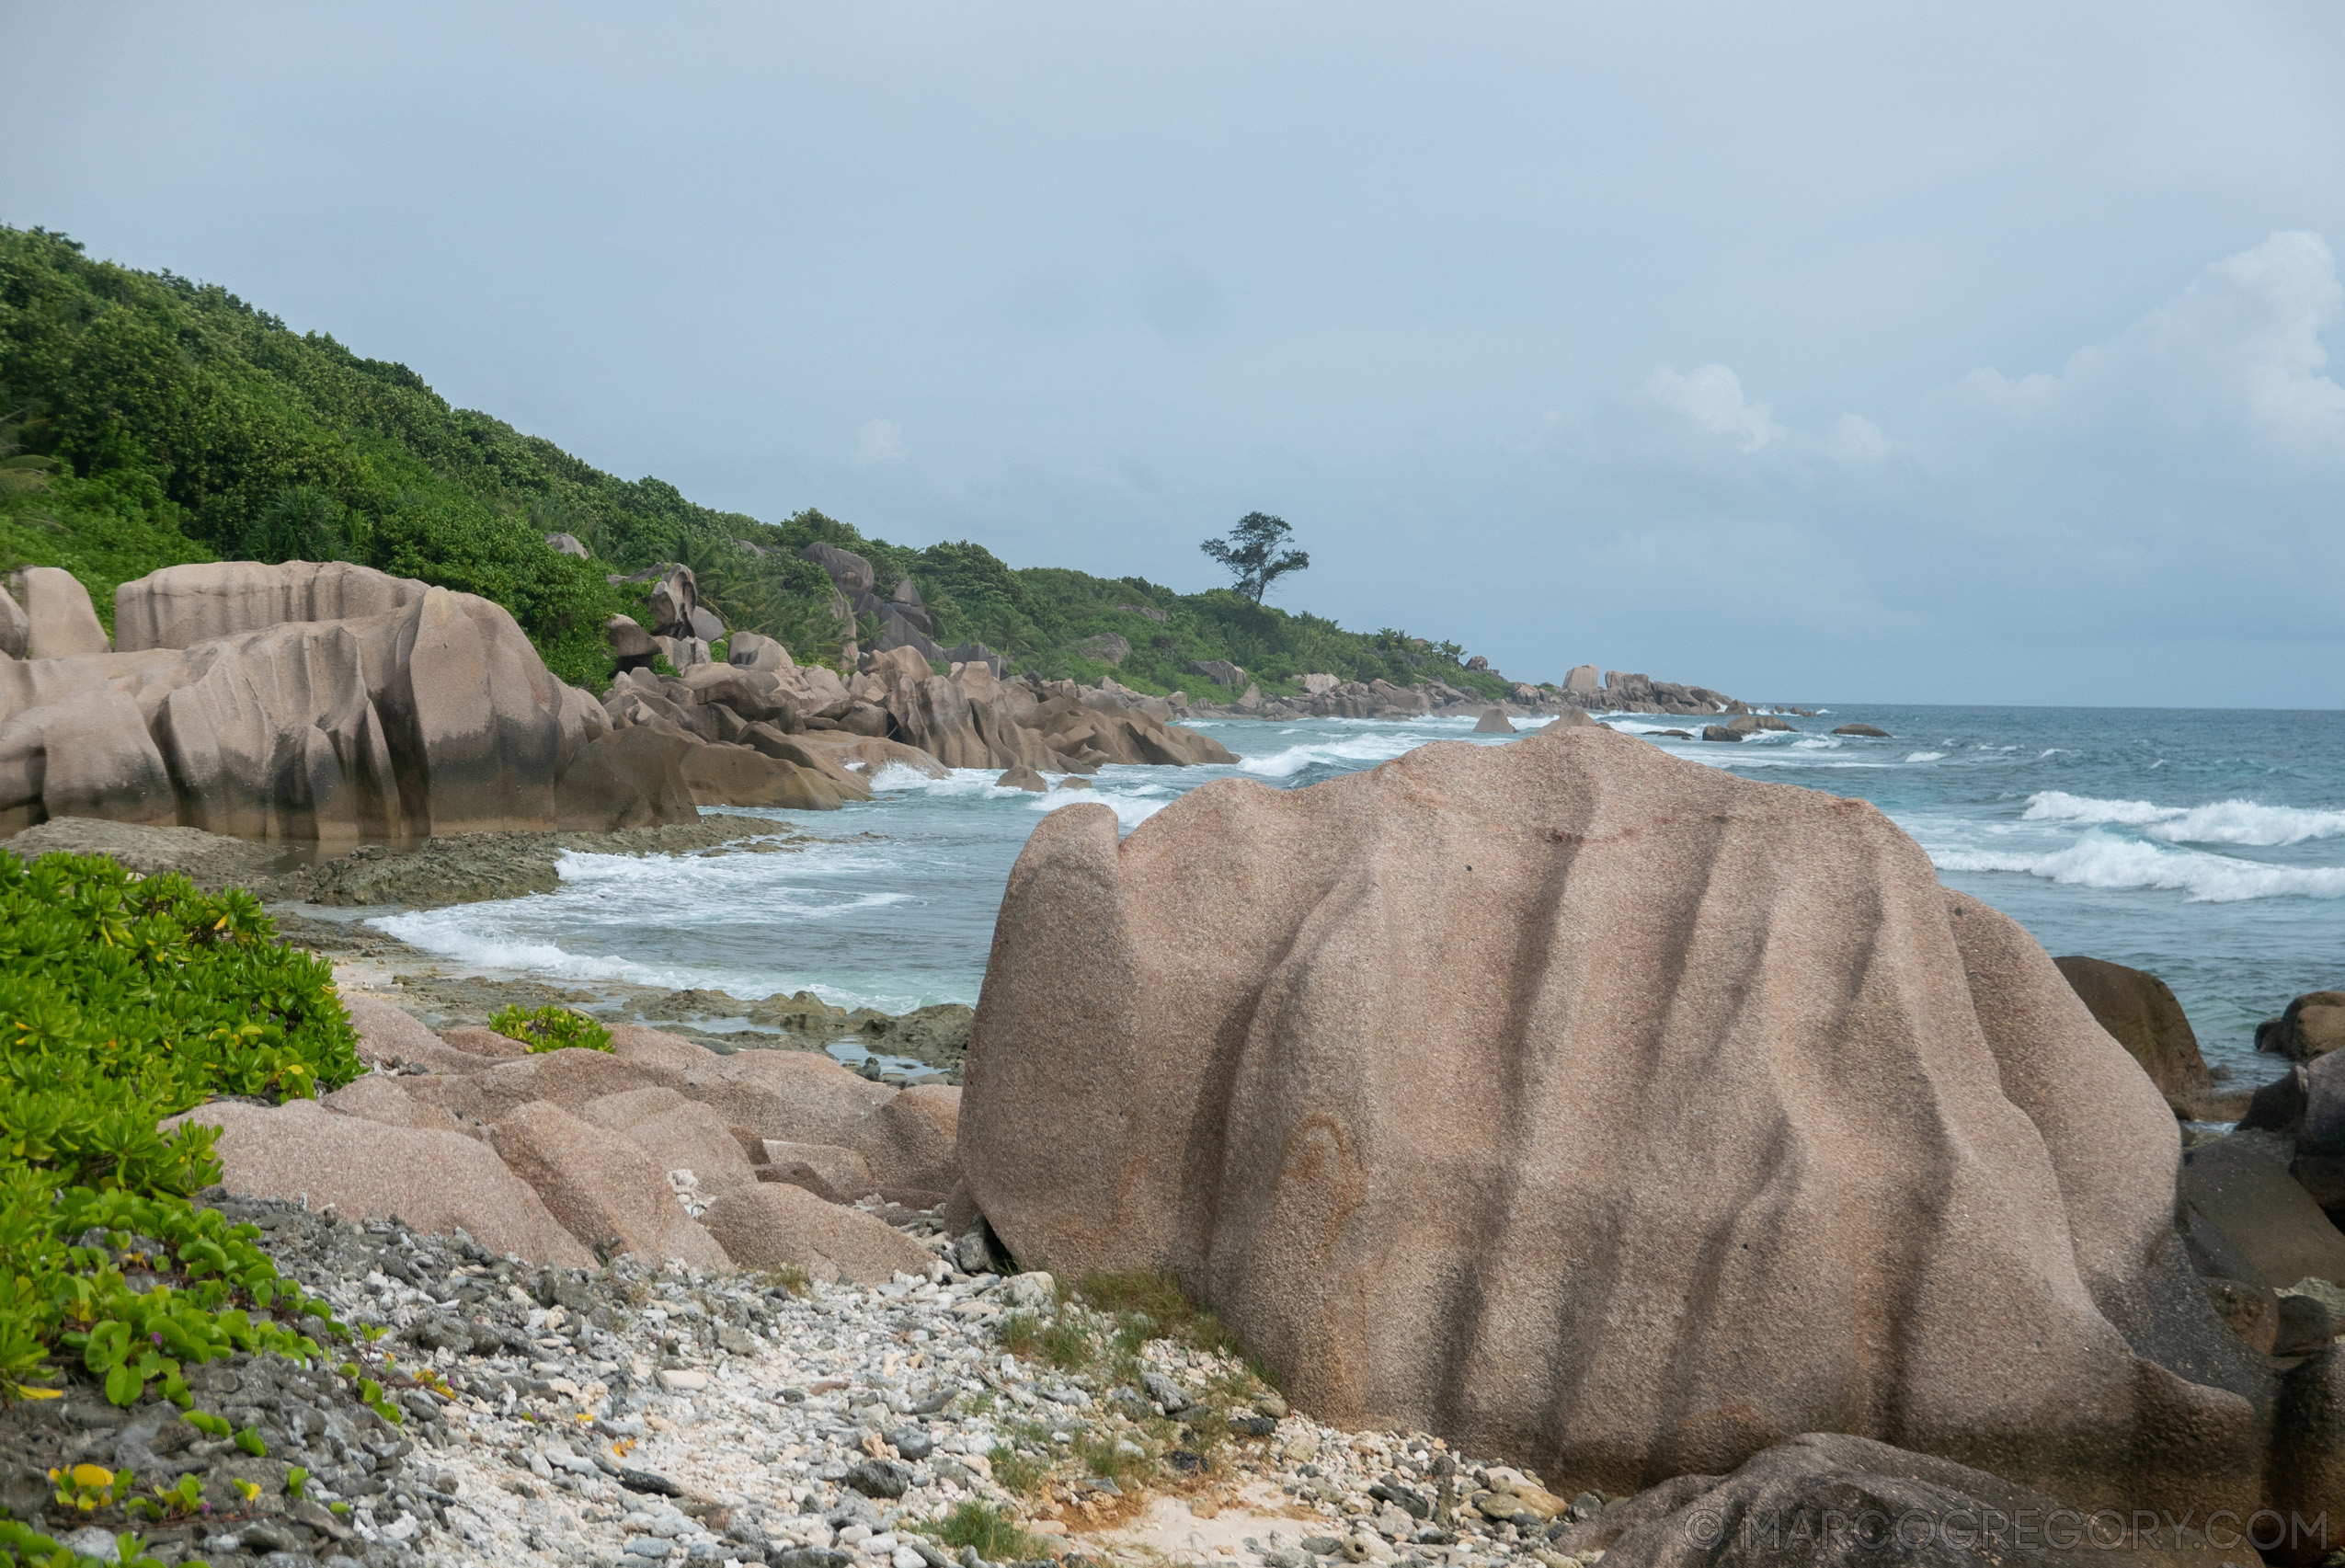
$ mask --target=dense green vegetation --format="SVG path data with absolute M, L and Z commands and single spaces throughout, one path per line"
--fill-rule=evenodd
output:
M 326 959 L 280 946 L 257 900 L 238 890 L 209 898 L 178 876 L 139 879 L 105 856 L 49 855 L 30 862 L 0 853 L 0 1401 L 41 1396 L 52 1358 L 68 1355 L 102 1380 L 109 1398 L 128 1405 L 153 1384 L 185 1406 L 181 1367 L 246 1348 L 317 1356 L 303 1322 L 326 1310 L 282 1278 L 252 1242 L 257 1234 L 187 1200 L 220 1175 L 209 1127 L 158 1130 L 159 1120 L 223 1094 L 302 1099 L 349 1082 L 362 1070 Z
M 488 1028 L 525 1045 L 532 1055 L 575 1047 L 614 1052 L 608 1027 L 581 1012 L 550 1004 L 530 1011 L 514 1004 L 501 1010 L 488 1020 Z
M 1407 683 L 1432 675 L 1496 694 L 1504 681 L 1459 668 L 1456 646 L 1344 631 L 1326 619 L 1261 606 L 1259 589 L 1184 595 L 1138 578 L 1104 579 L 1051 567 L 1014 569 L 973 542 L 911 549 L 864 537 L 850 525 L 808 509 L 774 524 L 698 506 L 658 479 L 620 480 L 485 414 L 452 408 L 405 365 L 359 357 L 325 334 L 301 334 L 218 287 L 96 261 L 63 235 L 0 227 L 0 567 L 43 563 L 74 571 L 109 620 L 114 586 L 166 564 L 214 558 L 351 560 L 493 599 L 512 611 L 558 675 L 600 691 L 611 670 L 599 628 L 608 614 L 639 610 L 640 590 L 605 579 L 670 559 L 693 567 L 706 601 L 731 624 L 776 635 L 801 658 L 834 658 L 842 635 L 829 578 L 796 552 L 820 540 L 872 559 L 885 597 L 908 572 L 934 613 L 942 643 L 982 642 L 1042 675 L 1094 680 L 1112 669 L 1074 646 L 1105 632 L 1126 637 L 1134 651 L 1113 674 L 1140 690 L 1222 696 L 1185 669 L 1190 660 L 1228 659 L 1274 691 L 1309 670 Z M 579 562 L 544 545 L 551 532 L 578 536 L 595 558 Z M 1162 611 L 1162 624 L 1120 605 Z

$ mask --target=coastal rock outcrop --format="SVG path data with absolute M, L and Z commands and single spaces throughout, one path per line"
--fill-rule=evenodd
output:
M 110 650 L 106 634 L 81 583 L 69 572 L 51 567 L 26 567 L 10 575 L 8 589 L 19 610 L 24 627 L 21 658 L 40 659 L 103 654 Z
M 167 568 L 120 588 L 115 601 L 126 647 L 0 664 L 0 831 L 65 815 L 183 826 L 259 839 L 345 840 L 523 829 L 601 829 L 676 819 L 675 750 L 611 742 L 604 715 L 589 697 L 553 678 L 509 614 L 490 601 L 355 567 L 295 563 L 272 567 L 243 563 Z
M 775 1182 L 744 1188 L 716 1200 L 703 1218 L 710 1231 L 739 1266 L 767 1268 L 794 1265 L 806 1268 L 810 1278 L 827 1282 L 842 1278 L 858 1283 L 887 1284 L 898 1273 L 925 1273 L 931 1255 L 924 1248 L 878 1219 L 822 1199 L 795 1185 Z
M 2163 980 L 2145 971 L 2081 955 L 2055 957 L 2054 964 L 2103 1028 L 2138 1061 L 2170 1105 L 2186 1117 L 2202 1116 L 2215 1090 L 2214 1083 L 2181 1004 Z M 2236 1120 L 2239 1110 L 2236 1108 L 2224 1120 Z
M 1940 886 L 1927 855 L 1867 803 L 1739 779 L 1594 726 L 1493 747 L 1431 745 L 1373 770 L 1293 792 L 1228 779 L 1189 793 L 1122 840 L 1113 812 L 1070 806 L 1036 828 L 1010 878 L 969 1048 L 957 1148 L 970 1195 L 1010 1250 L 1065 1272 L 1167 1271 L 1211 1305 L 1279 1375 L 1296 1405 L 1348 1425 L 1423 1428 L 1535 1459 L 1558 1491 L 1630 1492 L 1684 1472 L 1721 1473 L 1800 1432 L 1837 1429 L 1959 1461 L 2075 1503 L 2152 1496 L 2251 1510 L 2335 1460 L 2317 1419 L 2288 1412 L 2327 1398 L 2335 1352 L 2290 1369 L 2239 1341 L 2217 1315 L 2176 1226 L 2179 1145 L 2171 1111 L 2028 935 L 2004 915 Z
M 223 1184 L 237 1196 L 282 1197 L 336 1208 L 349 1219 L 397 1217 L 417 1227 L 445 1234 L 463 1228 L 486 1246 L 536 1261 L 574 1267 L 591 1261 L 589 1253 L 487 1145 L 460 1132 L 395 1126 L 303 1100 L 271 1107 L 220 1100 L 204 1105 L 164 1125 L 191 1122 L 221 1129 L 214 1150 L 223 1167 Z
M 2292 1001 L 2281 1017 L 2266 1021 L 2258 1026 L 2254 1039 L 2259 1051 L 2279 1055 L 2302 1064 L 2345 1047 L 2345 990 L 2322 990 L 2300 996 Z
M 2107 1515 L 2096 1521 L 2061 1501 L 1976 1470 L 1861 1437 L 1819 1432 L 1803 1435 L 1756 1454 L 1728 1475 L 1686 1475 L 1604 1508 L 1600 1516 L 1556 1532 L 1550 1550 L 1580 1560 L 1600 1553 L 1607 1568 L 1707 1568 L 1711 1565 L 1799 1562 L 1819 1568 L 1885 1568 L 1893 1564 L 1993 1568 L 2016 1562 L 2052 1565 L 2099 1562 L 2116 1553 L 2144 1568 L 2215 1568 L 2239 1561 L 2249 1521 L 2216 1533 L 2236 1537 L 2221 1549 L 2207 1542 L 2202 1520 L 2185 1529 L 2174 1518 Z

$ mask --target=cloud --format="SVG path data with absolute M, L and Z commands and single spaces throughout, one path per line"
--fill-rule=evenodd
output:
M 2067 352 L 2056 371 L 1977 370 L 1815 429 L 1783 417 L 1730 365 L 1656 370 L 1630 394 L 1575 415 L 1546 414 L 1540 442 L 1519 450 L 1545 469 L 1544 505 L 1572 523 L 1578 561 L 1625 580 L 1662 584 L 1703 604 L 1701 636 L 1728 650 L 1763 648 L 1779 664 L 1842 672 L 1852 686 L 1935 666 L 1939 697 L 2058 701 L 2086 694 L 2070 682 L 2092 681 L 2140 702 L 2335 703 L 2345 696 L 2332 670 L 2345 633 L 2345 600 L 2294 587 L 2345 576 L 2345 390 L 2331 374 L 2323 335 L 2345 319 L 2335 256 L 2319 235 L 2284 232 L 2214 262 L 2099 340 Z
M 2227 441 L 2250 443 L 2279 453 L 2327 462 L 2345 461 L 2345 387 L 2323 372 L 2328 357 L 2320 334 L 2339 324 L 2345 303 L 2332 252 L 2320 235 L 2277 231 L 2261 245 L 2211 264 L 2181 292 L 2142 316 L 2111 340 L 2074 352 L 2059 373 L 2011 377 L 1986 368 L 1963 378 L 1960 390 L 1981 413 L 2057 440 L 2110 436 L 2180 438 L 2194 448 Z
M 872 419 L 857 427 L 855 447 L 852 458 L 855 466 L 864 468 L 909 461 L 909 454 L 900 424 L 891 420 Z
M 1710 433 L 1737 438 L 1744 452 L 1756 452 L 1787 434 L 1785 429 L 1773 420 L 1768 404 L 1746 402 L 1739 375 L 1726 365 L 1713 363 L 1682 375 L 1668 367 L 1656 368 L 1646 383 L 1646 392 L 1655 402 L 1685 417 Z

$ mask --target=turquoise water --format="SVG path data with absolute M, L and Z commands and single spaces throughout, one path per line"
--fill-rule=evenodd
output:
M 2345 985 L 2345 713 L 1842 706 L 1825 715 L 1736 746 L 1657 738 L 1665 750 L 1744 775 L 1870 799 L 1923 844 L 1946 882 L 2011 913 L 2054 954 L 2085 953 L 2152 970 L 2181 997 L 2210 1059 L 2254 1081 L 2271 1074 L 2252 1055 L 2252 1026 L 2301 991 Z M 1234 768 L 1105 768 L 1092 791 L 1036 795 L 993 788 L 989 772 L 932 781 L 898 769 L 878 778 L 878 799 L 834 813 L 759 812 L 819 841 L 795 853 L 663 859 L 569 854 L 557 894 L 388 917 L 377 922 L 405 940 L 487 969 L 725 990 L 746 1000 L 808 987 L 836 1002 L 896 1010 L 977 997 L 1006 874 L 1043 811 L 1087 798 L 1113 807 L 1128 830 L 1189 789 L 1230 773 L 1291 789 L 1378 763 L 1433 739 L 1505 745 L 1506 738 L 1471 737 L 1471 719 L 1205 723 L 1198 726 L 1243 756 Z M 1828 729 L 1856 720 L 1890 730 L 1888 741 L 1830 737 Z M 1622 730 L 1650 734 L 1670 721 L 1619 715 Z

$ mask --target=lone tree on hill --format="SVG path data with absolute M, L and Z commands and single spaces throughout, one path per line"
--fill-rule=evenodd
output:
M 1310 563 L 1307 552 L 1282 548 L 1294 531 L 1283 519 L 1259 512 L 1247 513 L 1225 538 L 1204 541 L 1200 549 L 1232 572 L 1235 578 L 1234 589 L 1239 597 L 1259 605 L 1274 581 L 1284 574 L 1307 568 Z

